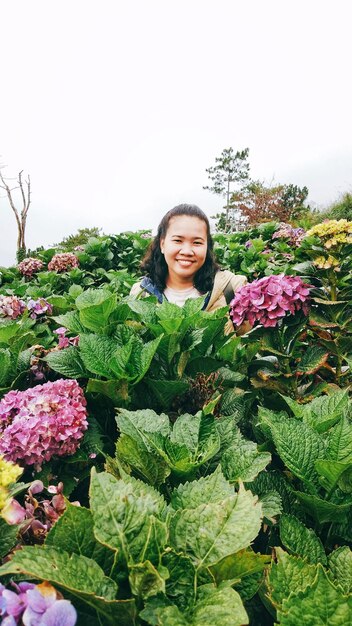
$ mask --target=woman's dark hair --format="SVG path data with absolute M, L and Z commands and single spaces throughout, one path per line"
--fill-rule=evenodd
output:
M 194 285 L 199 292 L 204 293 L 212 289 L 215 274 L 219 268 L 215 260 L 213 249 L 213 241 L 210 232 L 210 226 L 208 218 L 205 214 L 198 206 L 189 204 L 180 204 L 166 213 L 159 224 L 156 236 L 150 245 L 141 263 L 141 268 L 145 275 L 149 277 L 153 283 L 161 292 L 165 289 L 168 272 L 168 267 L 163 254 L 161 253 L 160 242 L 166 235 L 170 221 L 173 217 L 185 215 L 198 218 L 206 224 L 207 234 L 207 252 L 205 262 L 195 275 L 194 280 Z

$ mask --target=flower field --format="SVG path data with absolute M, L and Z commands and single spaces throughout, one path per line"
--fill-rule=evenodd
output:
M 16 267 L 0 269 L 0 621 L 5 626 L 95 626 L 99 625 L 204 626 L 298 626 L 346 626 L 352 623 L 352 414 L 350 395 L 352 380 L 352 222 L 329 220 L 305 232 L 285 224 L 269 223 L 247 232 L 215 236 L 215 252 L 221 266 L 249 278 L 229 305 L 234 328 L 245 326 L 246 334 L 224 334 L 228 308 L 209 313 L 202 311 L 203 298 L 187 301 L 183 308 L 166 302 L 159 306 L 154 296 L 135 300 L 128 295 L 151 237 L 143 232 L 93 238 L 76 251 L 39 250 Z

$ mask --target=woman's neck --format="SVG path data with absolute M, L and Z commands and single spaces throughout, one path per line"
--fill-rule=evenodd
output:
M 177 290 L 184 290 L 189 289 L 194 286 L 193 279 L 189 279 L 189 278 L 184 279 L 177 277 L 173 277 L 169 275 L 166 280 L 166 287 Z

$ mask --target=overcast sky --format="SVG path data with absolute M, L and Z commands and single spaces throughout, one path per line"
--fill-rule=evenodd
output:
M 251 177 L 308 186 L 310 202 L 323 207 L 352 187 L 351 70 L 351 28 L 352 6 L 350 0 L 216 0 L 95 0 L 2 0 L 0 34 L 1 87 L 0 106 L 0 159 L 4 175 L 12 176 L 22 169 L 32 177 L 32 205 L 28 216 L 27 247 L 56 243 L 81 227 L 99 226 L 107 233 L 155 227 L 166 210 L 181 202 L 197 203 L 210 215 L 223 206 L 222 199 L 201 188 L 208 183 L 205 171 L 225 147 L 250 148 Z M 5 199 L 0 199 L 0 265 L 13 263 L 16 244 L 16 222 Z

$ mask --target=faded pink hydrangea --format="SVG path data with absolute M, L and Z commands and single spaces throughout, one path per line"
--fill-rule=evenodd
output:
M 15 319 L 22 315 L 26 307 L 25 302 L 17 297 L 15 296 L 8 296 L 0 295 L 0 317 Z
M 39 259 L 31 257 L 28 257 L 19 263 L 17 267 L 20 273 L 25 276 L 30 277 L 34 274 L 42 270 L 44 266 L 43 262 Z
M 237 291 L 230 305 L 230 316 L 235 326 L 241 325 L 244 321 L 248 321 L 251 325 L 260 324 L 266 327 L 275 327 L 282 318 L 289 314 L 294 314 L 301 309 L 307 315 L 310 286 L 304 283 L 301 278 L 280 274 L 262 278 L 246 284 Z
M 70 346 L 77 346 L 79 343 L 79 336 L 72 337 L 70 338 L 66 337 L 67 329 L 64 327 L 59 327 L 59 328 L 53 331 L 56 335 L 57 334 L 59 339 L 58 346 L 59 350 L 64 349 Z
M 293 246 L 298 247 L 300 246 L 302 241 L 306 234 L 304 228 L 294 228 L 289 224 L 283 222 L 279 223 L 278 228 L 272 235 L 272 239 L 276 239 L 283 238 L 288 239 L 288 243 Z
M 59 253 L 54 255 L 52 259 L 47 266 L 50 271 L 55 271 L 59 273 L 61 272 L 68 271 L 75 268 L 79 266 L 79 262 L 75 254 L 71 253 Z
M 61 379 L 53 382 L 48 382 L 23 391 L 12 390 L 5 395 L 0 402 L 0 452 L 6 460 L 17 462 L 21 465 L 35 465 L 39 468 L 44 461 L 48 461 L 54 456 L 72 455 L 77 449 L 85 431 L 88 427 L 86 405 L 83 391 L 76 380 L 65 380 Z

